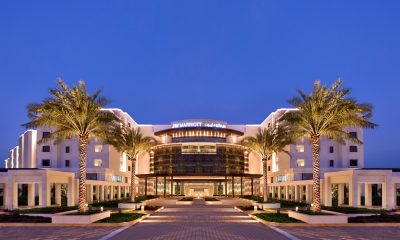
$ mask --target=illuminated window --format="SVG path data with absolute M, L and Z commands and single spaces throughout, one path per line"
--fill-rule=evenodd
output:
M 299 152 L 304 152 L 305 150 L 305 146 L 303 145 L 296 145 L 296 151 Z
M 95 145 L 95 152 L 97 153 L 102 152 L 103 146 L 104 145 Z
M 102 165 L 102 160 L 100 159 L 95 159 L 94 162 L 94 166 L 97 167 L 101 167 Z
M 303 159 L 297 159 L 296 163 L 298 167 L 304 167 L 305 165 L 305 160 Z

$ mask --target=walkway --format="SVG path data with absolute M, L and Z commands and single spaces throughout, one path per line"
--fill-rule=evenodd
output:
M 162 200 L 165 209 L 151 216 L 137 225 L 128 228 L 110 239 L 121 240 L 125 239 L 156 240 L 224 240 L 264 240 L 268 239 L 275 240 L 284 240 L 288 239 L 270 228 L 259 223 L 246 215 L 234 210 L 233 206 L 238 204 L 238 200 L 228 199 L 223 201 L 224 205 L 204 205 L 204 201 L 200 200 L 195 200 L 193 205 L 175 205 L 176 200 L 168 199 L 170 200 Z M 157 201 L 151 204 L 157 205 Z

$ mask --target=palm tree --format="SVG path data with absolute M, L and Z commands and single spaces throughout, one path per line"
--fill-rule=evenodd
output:
M 248 137 L 243 140 L 242 144 L 247 147 L 248 150 L 257 154 L 261 157 L 263 166 L 263 176 L 264 186 L 263 197 L 265 203 L 268 199 L 267 186 L 267 160 L 270 159 L 273 153 L 284 152 L 290 156 L 289 152 L 284 147 L 293 143 L 294 139 L 288 125 L 279 122 L 274 126 L 260 129 L 255 137 Z
M 97 137 L 102 135 L 109 124 L 118 120 L 113 113 L 101 110 L 109 101 L 105 98 L 100 96 L 101 90 L 97 90 L 91 95 L 87 92 L 85 83 L 81 81 L 70 89 L 62 80 L 57 80 L 59 87 L 50 89 L 50 97 L 45 99 L 40 104 L 31 104 L 27 106 L 28 116 L 31 121 L 22 125 L 28 128 L 46 127 L 50 127 L 55 130 L 47 137 L 40 140 L 39 143 L 43 143 L 50 140 L 54 140 L 55 145 L 61 142 L 65 139 L 69 139 L 73 137 L 77 137 L 79 141 L 79 203 L 78 208 L 79 212 L 84 212 L 87 210 L 86 203 L 86 172 L 87 148 L 90 137 Z
M 150 151 L 151 147 L 155 145 L 156 143 L 155 139 L 148 137 L 143 136 L 139 129 L 132 128 L 122 123 L 113 124 L 108 130 L 108 133 L 105 142 L 113 146 L 120 152 L 126 154 L 128 158 L 131 162 L 131 177 L 130 198 L 131 202 L 135 202 L 136 190 L 136 169 L 135 169 L 137 157 L 141 154 Z
M 313 180 L 313 212 L 321 212 L 320 193 L 320 139 L 324 136 L 337 141 L 343 145 L 346 139 L 359 144 L 363 144 L 360 140 L 351 136 L 346 130 L 346 128 L 375 128 L 377 125 L 369 121 L 372 116 L 372 105 L 366 104 L 360 104 L 354 99 L 349 97 L 350 93 L 349 89 L 341 88 L 342 80 L 338 80 L 329 88 L 320 84 L 319 80 L 314 82 L 314 87 L 311 93 L 307 96 L 303 91 L 298 90 L 300 97 L 294 97 L 288 102 L 298 109 L 287 113 L 281 118 L 293 127 L 296 135 L 309 138 L 312 146 Z

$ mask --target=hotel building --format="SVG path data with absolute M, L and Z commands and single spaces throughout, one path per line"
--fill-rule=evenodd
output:
M 137 194 L 142 195 L 155 195 L 160 197 L 181 196 L 218 196 L 237 197 L 245 195 L 262 195 L 262 165 L 260 157 L 244 148 L 240 143 L 243 138 L 256 135 L 259 129 L 273 125 L 281 115 L 294 109 L 280 109 L 270 114 L 261 124 L 248 124 L 238 125 L 225 122 L 205 119 L 198 119 L 175 121 L 170 124 L 160 125 L 138 124 L 125 112 L 119 109 L 104 109 L 112 112 L 128 125 L 140 129 L 144 136 L 154 137 L 159 143 L 148 153 L 141 154 L 136 162 L 137 184 Z M 56 145 L 52 142 L 40 144 L 36 142 L 51 132 L 51 128 L 40 128 L 33 130 L 28 130 L 19 137 L 18 146 L 10 150 L 9 157 L 5 162 L 5 168 L 0 170 L 0 189 L 3 189 L 3 208 L 14 209 L 20 206 L 21 192 L 27 191 L 27 200 L 24 204 L 30 206 L 50 206 L 56 204 L 76 205 L 78 200 L 78 186 L 79 156 L 77 139 L 66 140 Z M 350 142 L 343 145 L 323 137 L 321 141 L 321 195 L 324 204 L 330 206 L 332 202 L 332 193 L 337 195 L 337 203 L 360 207 L 363 195 L 363 205 L 370 206 L 377 186 L 379 186 L 383 209 L 391 209 L 396 207 L 397 185 L 400 181 L 400 173 L 395 169 L 364 169 L 364 146 Z M 271 197 L 295 201 L 304 201 L 310 203 L 312 199 L 312 168 L 311 147 L 307 138 L 303 138 L 299 142 L 285 147 L 290 154 L 276 152 L 268 162 L 268 189 Z M 127 157 L 111 146 L 103 144 L 99 139 L 91 139 L 88 148 L 87 171 L 87 193 L 89 203 L 123 198 L 129 195 L 131 167 Z M 346 129 L 351 134 L 363 141 L 363 129 Z

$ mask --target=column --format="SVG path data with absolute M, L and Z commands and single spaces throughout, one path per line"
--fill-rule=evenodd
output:
M 88 186 L 88 203 L 93 203 L 93 186 L 94 185 L 90 184 Z
M 350 180 L 349 185 L 349 206 L 358 207 L 360 202 L 359 186 L 358 181 L 357 175 L 353 175 Z
M 345 184 L 341 183 L 339 184 L 338 185 L 338 206 L 343 205 L 344 203 L 344 185 Z
M 163 194 L 165 199 L 166 195 L 166 176 L 164 176 L 164 193 Z
M 170 190 L 170 195 L 172 198 L 173 194 L 173 176 L 171 176 Z
M 235 197 L 235 192 L 234 189 L 235 191 L 234 184 L 234 176 L 232 176 L 232 196 Z
M 251 194 L 253 197 L 254 193 L 253 189 L 254 187 L 254 180 L 252 176 L 251 178 Z
M 68 179 L 67 190 L 67 205 L 70 206 L 74 206 L 75 204 L 75 184 L 73 176 Z
M 385 176 L 385 181 L 386 182 L 382 183 L 382 208 L 389 210 L 394 209 L 396 205 L 396 199 L 395 184 L 392 183 L 391 176 Z
M 241 190 L 240 195 L 242 198 L 243 194 L 243 178 L 241 175 L 240 182 L 240 192 Z
M 118 190 L 117 194 L 117 198 L 120 199 L 121 199 L 121 186 L 117 186 L 117 192 Z
M 281 186 L 277 186 L 278 198 L 280 201 L 281 197 Z
M 158 188 L 157 184 L 158 186 L 158 179 L 156 175 L 155 180 L 155 194 L 156 198 L 158 194 L 157 188 Z
M 51 193 L 50 182 L 46 181 L 44 181 L 40 184 L 39 189 L 39 203 L 40 207 L 47 207 L 51 205 Z M 47 180 L 47 178 L 44 179 Z
M 308 184 L 307 183 L 305 192 L 306 198 L 306 203 L 311 203 L 310 198 L 310 185 Z
M 324 187 L 325 189 L 324 194 L 325 192 L 324 201 L 324 205 L 329 207 L 332 206 L 332 185 L 329 177 L 326 177 L 324 180 Z
M 299 200 L 299 193 L 298 189 L 299 191 L 299 186 L 295 185 L 294 188 L 294 199 L 297 203 Z
M 28 206 L 35 206 L 35 183 L 30 183 L 32 184 L 28 184 Z M 3 202 L 5 199 L 5 195 L 3 192 Z
M 275 198 L 275 186 L 272 186 L 271 188 L 272 198 Z
M 227 177 L 225 174 L 225 196 L 226 198 L 228 193 L 227 192 Z
M 56 183 L 55 186 L 55 204 L 61 206 L 61 184 Z M 28 190 L 29 192 L 29 189 Z
M 365 190 L 365 206 L 372 206 L 372 184 L 366 183 L 364 184 Z
M 109 186 L 110 190 L 110 200 L 114 200 L 114 186 L 110 185 L 112 186 Z
M 147 175 L 145 178 L 145 187 L 144 185 L 145 188 L 144 195 L 147 196 Z
M 102 202 L 103 202 L 105 197 L 104 194 L 104 185 L 100 185 L 99 188 L 99 201 Z
M 285 187 L 285 200 L 289 200 L 289 187 L 287 184 Z

